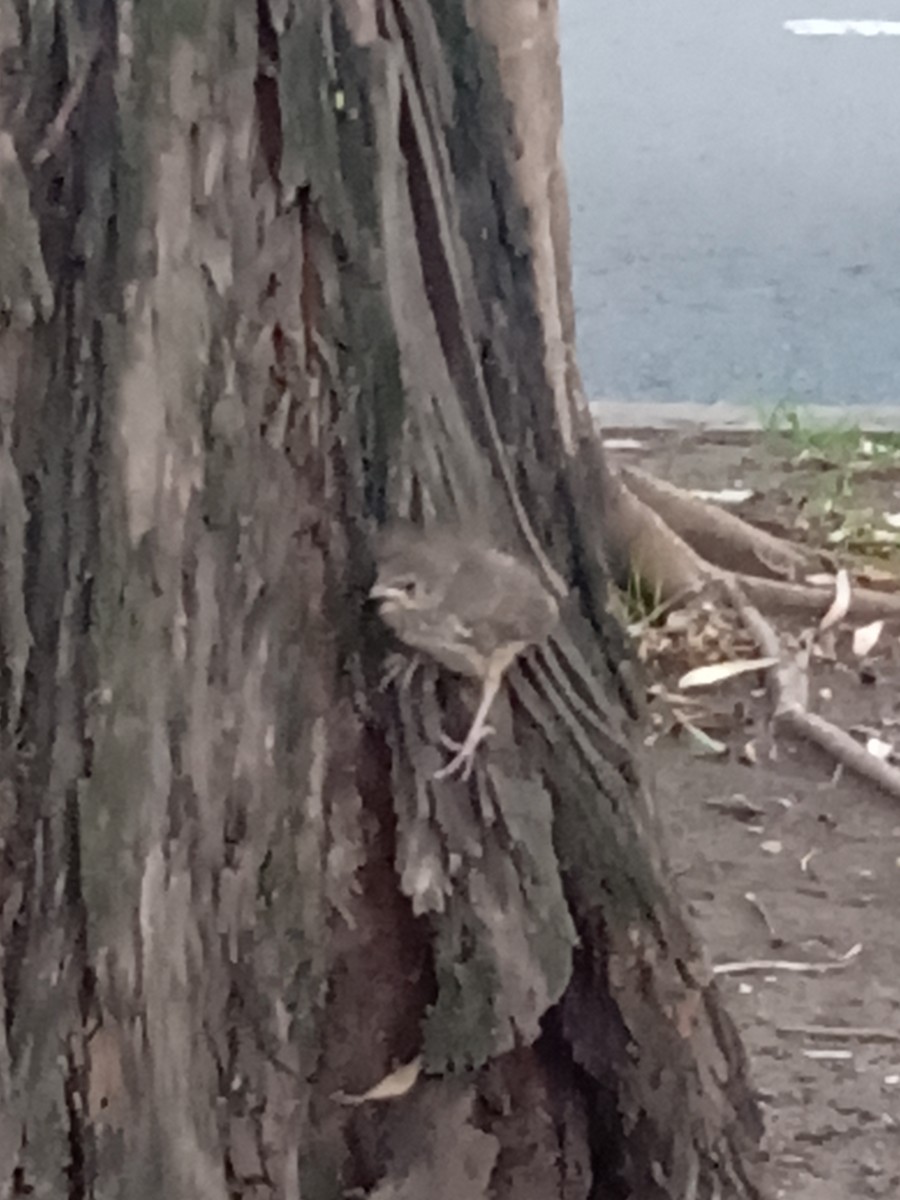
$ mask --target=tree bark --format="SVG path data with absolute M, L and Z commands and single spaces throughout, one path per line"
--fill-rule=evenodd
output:
M 606 606 L 604 461 L 580 399 L 573 356 L 552 5 L 372 0 L 0 1 L 0 493 L 3 789 L 0 793 L 0 980 L 6 1013 L 0 1043 L 0 1185 L 9 1196 L 457 1198 L 753 1196 L 757 1121 L 740 1046 L 667 876 L 642 774 L 629 651 Z M 396 517 L 469 525 L 534 562 L 562 600 L 560 633 L 516 668 L 471 782 L 433 780 L 440 730 L 462 725 L 471 702 L 464 683 L 426 666 L 407 691 L 378 689 L 390 638 L 366 605 L 376 527 Z M 405 1096 L 345 1104 L 417 1057 L 422 1071 Z M 537 120 L 531 80 L 550 106 Z

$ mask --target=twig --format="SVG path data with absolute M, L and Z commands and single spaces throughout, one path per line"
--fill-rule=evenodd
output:
M 783 723 L 795 734 L 819 746 L 848 768 L 868 779 L 894 798 L 900 799 L 900 770 L 887 762 L 877 758 L 845 732 L 820 716 L 806 712 L 787 712 L 782 716 Z
M 808 647 L 796 658 L 787 658 L 774 628 L 748 600 L 741 584 L 735 578 L 723 579 L 723 585 L 731 601 L 755 639 L 762 653 L 771 657 L 780 657 L 781 663 L 770 675 L 770 689 L 774 700 L 776 722 L 797 736 L 817 745 L 841 764 L 874 783 L 889 795 L 900 800 L 900 770 L 871 754 L 842 729 L 818 715 L 807 711 L 807 673 Z
M 714 975 L 733 975 L 738 974 L 780 972 L 807 974 L 823 974 L 846 969 L 858 956 L 862 949 L 862 944 L 857 944 L 837 961 L 817 962 L 806 962 L 789 960 L 763 959 L 736 961 L 713 965 L 712 970 Z
M 46 129 L 41 144 L 34 154 L 32 160 L 34 166 L 41 166 L 56 152 L 71 118 L 81 99 L 99 52 L 99 38 L 95 38 L 87 47 L 82 60 L 55 116 Z
M 778 934 L 775 928 L 770 916 L 754 892 L 745 892 L 744 899 L 759 916 L 766 928 L 771 946 L 776 949 L 781 948 L 784 944 L 785 939 Z
M 776 1025 L 776 1033 L 787 1035 L 801 1035 L 834 1039 L 847 1039 L 869 1041 L 900 1042 L 900 1031 L 881 1027 L 808 1025 Z

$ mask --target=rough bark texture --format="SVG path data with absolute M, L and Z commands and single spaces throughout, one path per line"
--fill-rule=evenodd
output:
M 625 646 L 605 607 L 603 467 L 574 382 L 558 133 L 522 168 L 529 90 L 503 69 L 503 46 L 526 56 L 558 106 L 558 79 L 540 35 L 554 36 L 555 10 L 500 6 L 417 0 L 0 0 L 0 495 L 2 688 L 0 1190 L 35 1196 L 493 1198 L 746 1196 L 755 1120 L 740 1049 L 666 879 L 636 758 Z M 433 781 L 439 730 L 463 724 L 470 699 L 465 685 L 426 666 L 409 691 L 378 691 L 388 637 L 366 606 L 374 528 L 390 516 L 469 522 L 533 561 L 565 596 L 560 635 L 514 670 L 493 738 L 469 784 Z M 335 1095 L 360 1093 L 420 1053 L 424 1073 L 407 1097 L 350 1107 Z

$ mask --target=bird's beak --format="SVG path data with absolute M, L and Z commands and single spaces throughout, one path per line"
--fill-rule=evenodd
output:
M 400 593 L 400 589 L 382 583 L 376 582 L 372 587 L 369 593 L 369 598 L 375 600 L 383 600 L 397 597 Z

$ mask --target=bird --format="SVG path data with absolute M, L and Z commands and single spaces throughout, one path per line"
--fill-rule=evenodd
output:
M 427 531 L 404 525 L 386 531 L 376 552 L 377 574 L 369 596 L 378 602 L 380 616 L 403 643 L 456 674 L 481 681 L 481 696 L 475 716 L 463 743 L 449 743 L 457 753 L 434 777 L 446 778 L 458 773 L 466 780 L 471 773 L 478 744 L 492 732 L 486 721 L 508 668 L 525 649 L 547 639 L 560 618 L 557 602 L 545 588 L 536 571 L 518 557 L 500 550 L 476 536 L 443 529 Z

